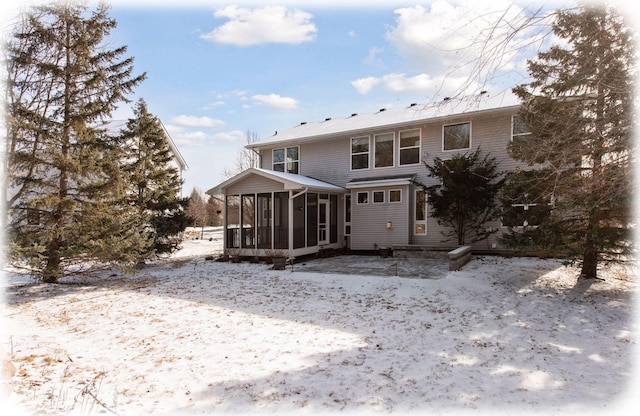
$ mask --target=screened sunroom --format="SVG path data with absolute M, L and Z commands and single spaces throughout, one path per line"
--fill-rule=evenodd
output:
M 278 252 L 290 257 L 316 253 L 322 248 L 338 248 L 343 245 L 339 233 L 339 212 L 340 196 L 347 191 L 343 188 L 305 176 L 256 168 L 250 168 L 208 191 L 212 195 L 224 195 L 224 245 L 226 252 L 244 256 L 270 257 Z

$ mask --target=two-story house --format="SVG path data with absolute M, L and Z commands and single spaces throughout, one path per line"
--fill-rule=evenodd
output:
M 443 241 L 442 228 L 430 214 L 425 192 L 414 183 L 434 184 L 434 179 L 428 177 L 423 162 L 481 148 L 483 153 L 489 153 L 499 161 L 498 170 L 514 169 L 516 162 L 507 155 L 507 144 L 519 133 L 516 116 L 520 107 L 514 99 L 499 98 L 495 100 L 476 98 L 469 101 L 447 100 L 432 105 L 412 104 L 403 108 L 384 109 L 368 114 L 354 114 L 341 118 L 329 118 L 316 122 L 304 122 L 247 146 L 260 156 L 260 168 L 251 168 L 210 189 L 208 194 L 225 196 L 224 246 L 243 255 L 264 256 L 272 249 L 284 250 L 290 257 L 316 253 L 323 248 L 342 248 L 371 251 L 382 247 L 411 245 L 437 249 L 455 249 L 455 241 Z M 494 235 L 485 241 L 475 243 L 473 248 L 487 250 L 500 248 Z M 490 226 L 500 227 L 499 223 Z

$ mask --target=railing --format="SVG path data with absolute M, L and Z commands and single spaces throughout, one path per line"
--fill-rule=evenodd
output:
M 243 227 L 242 229 L 238 228 L 226 228 L 226 248 L 253 248 L 268 249 L 272 248 L 271 233 L 273 227 L 259 227 L 256 229 L 252 227 Z M 288 249 L 288 227 L 275 227 L 274 232 L 274 249 Z M 254 232 L 257 229 L 257 242 Z

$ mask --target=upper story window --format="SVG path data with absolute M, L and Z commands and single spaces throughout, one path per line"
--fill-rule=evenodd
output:
M 532 144 L 531 140 L 535 139 L 534 138 L 529 128 L 523 120 L 517 115 L 512 117 L 512 134 L 511 138 L 512 142 L 516 143 L 527 144 L 527 143 Z
M 386 133 L 384 134 L 379 134 L 374 136 L 374 143 L 375 147 L 374 152 L 375 159 L 374 166 L 375 168 L 388 167 L 392 167 L 394 164 L 394 133 Z
M 399 165 L 408 165 L 420 163 L 420 129 L 414 129 L 416 130 L 401 131 L 399 141 Z
M 355 137 L 351 139 L 351 170 L 365 169 L 369 169 L 369 136 L 363 136 L 359 137 Z
M 283 148 L 273 149 L 273 170 L 275 171 L 298 174 L 299 172 L 299 146 L 289 147 Z
M 467 122 L 456 124 L 443 126 L 443 150 L 446 151 L 468 149 L 471 147 L 471 124 Z

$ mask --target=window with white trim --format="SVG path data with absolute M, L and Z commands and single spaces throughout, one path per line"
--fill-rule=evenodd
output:
M 465 123 L 461 123 L 443 126 L 443 151 L 447 151 L 469 149 L 471 146 L 471 123 L 467 122 Z
M 372 194 L 372 199 L 374 204 L 381 204 L 385 202 L 385 192 L 383 191 L 373 191 Z
M 405 165 L 420 164 L 420 129 L 414 129 L 416 130 L 401 131 L 399 139 L 399 165 Z
M 520 138 L 525 138 L 531 135 L 531 132 L 520 116 L 514 115 L 512 118 L 512 141 L 515 141 Z
M 384 134 L 378 134 L 374 136 L 374 167 L 377 168 L 390 167 L 394 166 L 394 145 L 395 141 L 394 137 L 394 133 L 386 133 Z
M 368 204 L 369 200 L 369 193 L 368 191 L 364 191 L 362 192 L 358 192 L 357 195 L 357 204 Z
M 369 167 L 369 136 L 361 136 L 357 137 L 351 138 L 351 170 L 368 169 Z
M 283 148 L 273 149 L 272 156 L 272 168 L 274 171 L 298 174 L 299 172 L 299 146 L 289 147 Z
M 427 231 L 427 198 L 426 194 L 423 190 L 419 189 L 415 191 L 415 198 L 414 221 L 414 235 L 426 235 Z
M 395 189 L 393 190 L 389 190 L 389 202 L 392 203 L 401 203 L 402 201 L 402 191 L 399 189 Z

